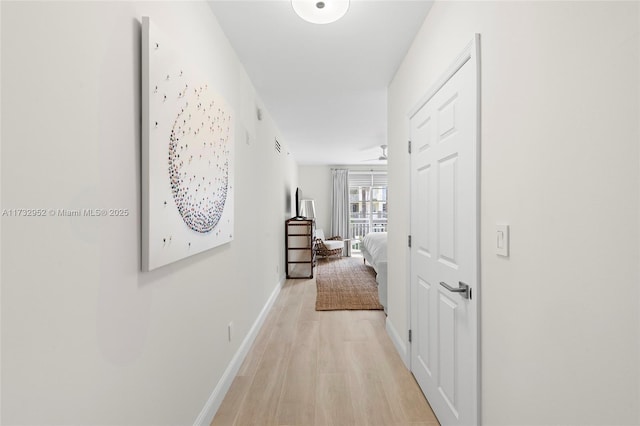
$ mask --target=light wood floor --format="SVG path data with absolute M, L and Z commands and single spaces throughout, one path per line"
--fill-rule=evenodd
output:
M 405 367 L 385 331 L 385 314 L 381 311 L 315 311 L 316 279 L 308 280 L 287 280 L 240 370 L 211 425 L 437 425 L 439 424 L 410 372 Z

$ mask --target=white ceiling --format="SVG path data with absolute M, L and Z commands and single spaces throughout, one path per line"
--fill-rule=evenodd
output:
M 378 161 L 362 162 L 381 156 L 380 145 L 386 144 L 387 87 L 432 5 L 432 1 L 418 0 L 351 0 L 350 8 L 342 19 L 330 24 L 320 25 L 308 23 L 296 15 L 289 0 L 227 1 L 212 0 L 209 4 L 279 129 L 292 154 L 300 164 L 385 164 Z

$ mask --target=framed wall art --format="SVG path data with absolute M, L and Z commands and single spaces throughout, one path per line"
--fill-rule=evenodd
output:
M 183 56 L 181 49 L 155 27 L 148 17 L 142 17 L 142 270 L 148 271 L 229 242 L 233 239 L 234 217 L 233 177 L 234 173 L 234 114 L 227 102 L 219 95 L 199 69 Z

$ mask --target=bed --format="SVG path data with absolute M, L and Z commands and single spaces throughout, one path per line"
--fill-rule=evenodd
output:
M 370 232 L 363 238 L 361 248 L 364 259 L 373 267 L 376 272 L 376 279 L 378 286 L 379 299 L 386 313 L 387 307 L 387 232 Z

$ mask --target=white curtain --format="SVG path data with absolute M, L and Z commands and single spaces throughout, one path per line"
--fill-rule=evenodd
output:
M 349 194 L 348 169 L 333 169 L 332 174 L 333 185 L 332 188 L 331 213 L 331 236 L 340 236 L 344 238 L 349 238 Z

